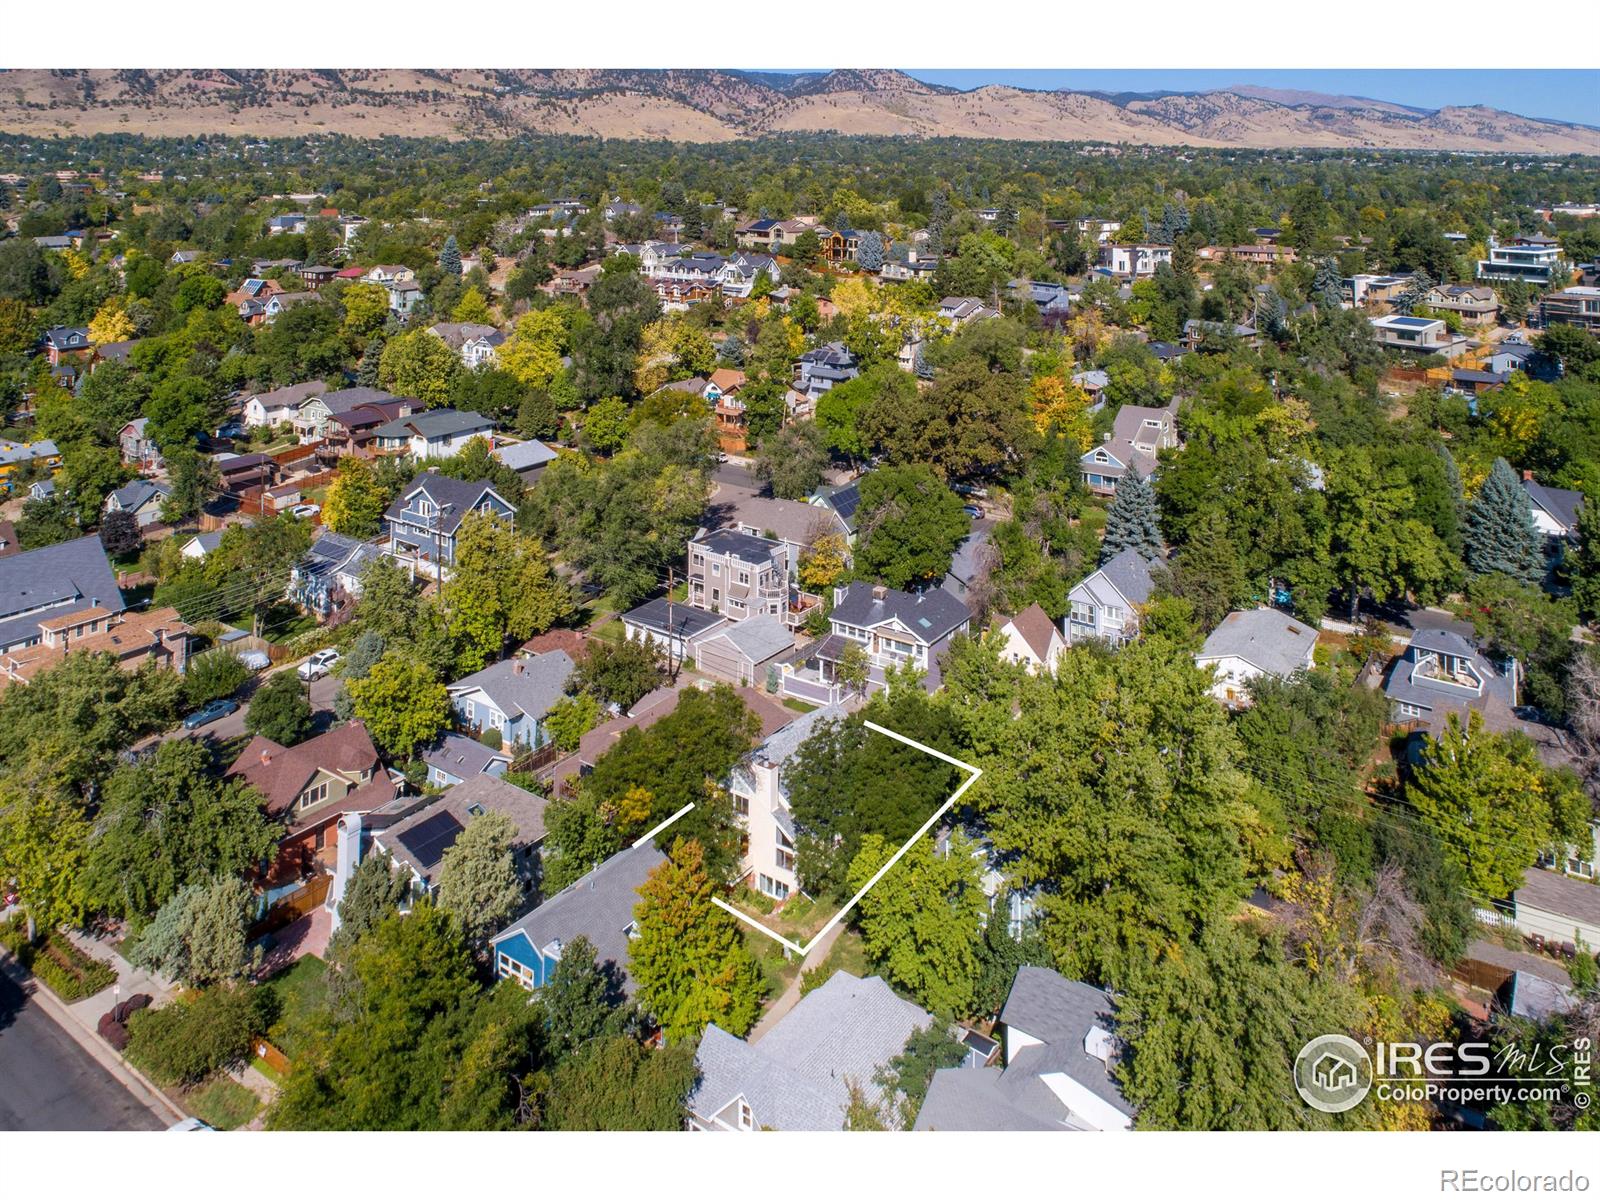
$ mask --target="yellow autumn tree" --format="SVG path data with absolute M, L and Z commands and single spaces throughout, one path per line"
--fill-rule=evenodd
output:
M 88 327 L 90 340 L 93 345 L 98 346 L 129 340 L 135 336 L 136 328 L 132 319 L 124 310 L 121 298 L 115 296 L 107 299 L 91 320 Z
M 547 308 L 530 310 L 519 319 L 511 335 L 497 351 L 497 363 L 501 369 L 511 374 L 526 387 L 544 389 L 562 369 L 561 358 L 566 348 L 569 334 L 565 319 L 559 309 Z
M 880 304 L 879 289 L 862 276 L 855 276 L 840 281 L 834 288 L 830 298 L 843 317 L 851 319 L 878 313 Z
M 457 304 L 452 314 L 452 320 L 459 323 L 493 324 L 494 316 L 487 300 L 479 289 L 474 286 L 468 288 Z
M 1062 375 L 1053 374 L 1035 377 L 1030 385 L 1035 428 L 1042 434 L 1052 431 L 1076 444 L 1081 451 L 1087 451 L 1093 443 L 1093 429 L 1088 413 L 1090 399 L 1084 390 Z
M 799 564 L 799 574 L 802 585 L 809 590 L 816 591 L 832 586 L 843 574 L 848 563 L 849 545 L 844 535 L 837 533 L 828 533 L 817 538 L 801 557 Z

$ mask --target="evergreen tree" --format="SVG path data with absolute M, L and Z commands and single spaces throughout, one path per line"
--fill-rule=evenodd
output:
M 1337 311 L 1341 308 L 1342 288 L 1342 275 L 1334 258 L 1321 258 L 1316 265 L 1312 289 L 1313 298 L 1317 307 L 1325 311 Z
M 884 246 L 882 237 L 879 233 L 869 231 L 861 234 L 857 252 L 857 263 L 863 270 L 876 271 L 882 267 L 884 259 Z
M 337 910 L 340 921 L 339 928 L 335 931 L 331 948 L 344 947 L 352 944 L 378 925 L 384 918 L 398 910 L 409 890 L 407 876 L 393 870 L 393 861 L 387 852 L 379 850 L 366 856 L 351 876 Z
M 563 947 L 557 964 L 538 996 L 547 1024 L 547 1045 L 558 1058 L 566 1058 L 594 1039 L 608 1033 L 618 1033 L 620 984 L 609 964 L 601 965 L 591 941 L 580 934 Z
M 455 235 L 449 235 L 446 240 L 439 256 L 439 265 L 446 275 L 460 277 L 462 273 L 461 257 Z
M 1600 504 L 1586 495 L 1579 508 L 1577 524 L 1578 544 L 1576 551 L 1567 559 L 1572 581 L 1573 596 L 1583 617 L 1592 621 L 1600 611 Z
M 1511 467 L 1503 458 L 1497 458 L 1486 480 L 1468 511 L 1466 527 L 1466 555 L 1468 567 L 1476 574 L 1501 572 L 1523 582 L 1536 583 L 1545 572 L 1540 536 L 1533 522 L 1531 501 Z
M 379 365 L 385 343 L 385 339 L 381 332 L 373 335 L 363 354 L 358 367 L 357 382 L 359 386 L 376 388 L 378 384 Z
M 1405 288 L 1391 303 L 1396 313 L 1408 314 L 1425 303 L 1426 297 L 1435 285 L 1434 281 L 1423 268 L 1418 268 L 1411 276 Z
M 1156 497 L 1153 487 L 1136 469 L 1130 469 L 1118 485 L 1108 515 L 1100 556 L 1102 565 L 1125 549 L 1136 549 L 1145 559 L 1153 561 L 1161 557 L 1163 546 L 1158 520 Z

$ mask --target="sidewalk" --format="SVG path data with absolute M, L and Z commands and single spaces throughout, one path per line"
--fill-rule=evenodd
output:
M 805 956 L 793 981 L 763 1015 L 747 1037 L 749 1044 L 756 1043 L 799 1003 L 801 996 L 800 990 L 807 964 L 813 967 L 820 965 L 826 958 L 844 929 L 844 924 L 841 920 L 830 928 L 824 937 Z
M 101 1012 L 107 1011 L 115 1002 L 112 988 L 69 1007 L 47 987 L 32 976 L 4 949 L 0 947 L 0 970 L 10 976 L 33 1002 L 52 1019 L 93 1059 L 110 1074 L 166 1126 L 189 1117 L 159 1088 L 119 1055 L 96 1032 L 95 1025 Z M 85 1017 L 91 1006 L 95 1009 L 94 1017 Z
M 141 992 L 152 996 L 152 1006 L 160 1006 L 173 996 L 177 990 L 170 983 L 132 966 L 117 950 L 108 938 L 68 930 L 65 936 L 84 953 L 109 965 L 118 975 L 117 984 L 91 996 L 67 1006 L 73 1017 L 98 1038 L 97 1031 L 99 1019 L 119 1002 Z

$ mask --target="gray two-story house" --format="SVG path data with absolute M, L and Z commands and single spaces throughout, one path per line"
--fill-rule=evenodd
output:
M 1120 646 L 1137 635 L 1139 608 L 1148 602 L 1153 591 L 1152 564 L 1134 549 L 1119 552 L 1069 591 L 1069 611 L 1061 625 L 1068 646 L 1093 639 Z
M 726 615 L 735 620 L 757 615 L 784 616 L 789 606 L 788 556 L 784 542 L 727 529 L 702 533 L 688 544 L 688 601 L 694 607 Z
M 883 686 L 888 670 L 908 665 L 923 673 L 924 686 L 932 692 L 941 682 L 940 659 L 953 637 L 970 629 L 971 612 L 963 601 L 942 587 L 911 593 L 865 582 L 859 582 L 835 589 L 835 605 L 830 617 L 831 632 L 817 643 L 813 655 L 821 680 L 831 685 L 839 681 L 839 667 L 851 645 L 864 649 L 869 666 L 868 689 Z
M 1514 709 L 1518 703 L 1519 667 L 1515 660 L 1496 666 L 1479 650 L 1468 627 L 1423 612 L 1413 618 L 1415 630 L 1405 651 L 1391 663 L 1382 685 L 1394 720 L 1418 725 L 1436 735 L 1444 729 L 1449 713 L 1455 713 L 1464 721 L 1470 711 L 1480 711 L 1489 730 L 1503 730 L 1516 727 Z
M 384 517 L 390 555 L 398 560 L 414 562 L 432 570 L 435 564 L 451 565 L 454 561 L 456 538 L 461 522 L 469 513 L 488 512 L 510 521 L 515 517 L 515 506 L 486 481 L 468 482 L 430 473 L 416 480 L 391 504 Z

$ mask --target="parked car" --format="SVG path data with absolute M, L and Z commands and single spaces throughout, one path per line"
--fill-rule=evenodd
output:
M 247 650 L 239 653 L 238 657 L 243 664 L 252 671 L 262 671 L 270 667 L 271 663 L 270 657 L 265 651 L 257 650 Z
M 240 707 L 236 701 L 224 698 L 212 701 L 200 709 L 186 717 L 182 723 L 184 728 L 192 731 L 200 728 L 236 711 Z
M 303 519 L 308 519 L 320 512 L 320 505 L 313 503 L 305 503 L 293 507 L 289 510 L 292 516 Z
M 168 1127 L 167 1132 L 214 1131 L 213 1127 L 198 1118 L 188 1117 Z
M 982 515 L 982 510 L 977 506 L 969 504 L 963 506 L 963 512 L 971 519 L 979 519 Z
M 340 652 L 333 649 L 326 649 L 314 653 L 297 668 L 297 674 L 303 681 L 310 682 L 326 676 L 341 658 Z

